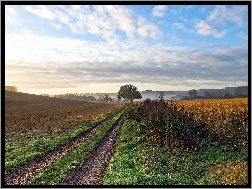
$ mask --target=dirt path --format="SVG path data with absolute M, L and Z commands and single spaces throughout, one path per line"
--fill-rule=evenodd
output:
M 72 172 L 65 182 L 64 181 L 63 185 L 102 185 L 104 176 L 111 158 L 114 153 L 116 144 L 116 140 L 119 134 L 121 126 L 122 126 L 123 120 L 121 117 L 116 123 L 108 132 L 97 146 L 90 154 L 84 162 L 79 168 Z
M 54 150 L 43 155 L 38 157 L 35 159 L 15 169 L 5 175 L 5 184 L 8 185 L 23 185 L 30 181 L 31 180 L 37 175 L 44 170 L 49 166 L 57 161 L 67 154 L 71 151 L 79 146 L 86 140 L 100 129 L 109 121 L 115 116 L 112 116 L 94 128 L 88 130 L 76 137 L 66 144 L 62 145 Z

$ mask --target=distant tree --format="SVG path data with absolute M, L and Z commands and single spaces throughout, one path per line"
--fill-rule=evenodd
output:
M 209 98 L 207 97 L 211 97 L 211 95 L 209 91 L 204 91 L 203 94 L 203 96 Z
M 92 96 L 88 96 L 87 99 L 89 101 L 96 101 L 96 98 Z
M 232 97 L 232 95 L 228 93 L 227 93 L 223 96 L 226 97 Z
M 192 98 L 197 96 L 198 92 L 194 89 L 189 91 L 188 92 L 189 96 Z
M 132 103 L 134 99 L 141 99 L 142 97 L 142 96 L 138 90 L 137 87 L 134 86 L 130 84 L 122 86 L 121 86 L 117 96 L 118 99 L 125 98 L 123 99 L 127 98 L 126 99 L 130 100 L 131 104 Z
M 248 86 L 239 86 L 235 88 L 234 93 L 235 96 L 243 95 L 247 95 L 248 93 Z
M 5 90 L 10 91 L 18 92 L 18 87 L 14 86 L 5 86 Z
M 102 95 L 98 95 L 98 100 L 100 101 L 104 101 L 104 96 Z
M 64 98 L 64 95 L 62 94 L 58 95 L 54 95 L 54 97 L 59 98 Z
M 112 98 L 108 96 L 110 95 L 106 94 L 105 94 L 103 98 L 105 102 L 113 101 L 112 100 Z
M 160 91 L 159 94 L 159 99 L 162 100 L 163 100 L 165 95 L 163 91 Z

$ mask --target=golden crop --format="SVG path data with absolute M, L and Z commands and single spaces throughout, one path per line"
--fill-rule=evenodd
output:
M 244 185 L 248 183 L 248 166 L 247 162 L 232 162 L 225 165 L 219 164 L 220 165 L 216 165 L 210 168 L 211 175 L 213 180 L 217 183 L 214 184 L 218 184 L 222 182 L 227 184 L 230 185 Z
M 228 99 L 206 100 L 180 101 L 175 104 L 177 110 L 182 111 L 187 114 L 193 116 L 193 119 L 198 122 L 202 122 L 206 123 L 207 128 L 215 133 L 220 137 L 224 136 L 232 138 L 234 133 L 235 132 L 248 133 L 248 98 L 237 98 L 235 99 Z

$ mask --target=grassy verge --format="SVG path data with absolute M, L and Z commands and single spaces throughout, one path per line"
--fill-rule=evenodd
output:
M 121 133 L 117 142 L 116 150 L 114 155 L 111 160 L 108 168 L 104 178 L 104 184 L 115 185 L 126 185 L 141 184 L 141 181 L 147 176 L 144 168 L 141 164 L 139 157 L 140 157 L 141 147 L 140 143 L 141 139 L 136 137 L 137 130 L 138 126 L 137 122 L 131 122 L 127 119 L 122 126 Z
M 81 164 L 88 155 L 95 147 L 98 142 L 102 139 L 111 127 L 112 127 L 122 114 L 124 112 L 122 112 L 117 115 L 110 121 L 101 129 L 93 135 L 86 141 L 77 148 L 61 159 L 57 162 L 53 164 L 40 174 L 28 183 L 30 185 L 53 185 L 57 184 L 62 183 L 73 170 Z
M 248 149 L 246 148 L 236 151 L 226 148 L 219 151 L 215 145 L 209 145 L 199 152 L 192 152 L 182 151 L 176 155 L 170 152 L 164 151 L 161 147 L 150 144 L 143 143 L 143 135 L 140 134 L 139 129 L 139 122 L 126 120 L 122 128 L 122 131 L 117 144 L 116 152 L 112 158 L 104 178 L 104 184 L 121 185 L 207 185 L 234 184 L 243 185 L 248 182 L 248 163 Z
M 60 135 L 53 139 L 47 138 L 44 137 L 39 139 L 33 140 L 29 143 L 28 144 L 21 147 L 10 150 L 6 149 L 5 154 L 5 172 L 9 171 L 9 170 L 18 166 L 34 158 L 39 155 L 41 155 L 51 150 L 52 150 L 58 146 L 65 143 L 69 141 L 80 134 L 96 126 L 111 116 L 112 116 L 118 112 L 119 112 L 123 109 L 119 109 L 117 110 L 112 112 L 101 118 L 79 126 L 69 131 L 60 134 Z

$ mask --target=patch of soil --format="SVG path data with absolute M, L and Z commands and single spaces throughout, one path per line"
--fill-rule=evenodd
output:
M 123 118 L 120 118 L 116 123 L 107 133 L 102 140 L 98 143 L 97 147 L 93 150 L 84 162 L 79 168 L 72 172 L 68 178 L 63 184 L 64 185 L 102 185 L 103 181 L 103 178 L 105 174 L 111 158 L 113 155 L 115 150 L 116 144 L 116 140 L 118 137 L 123 122 Z

